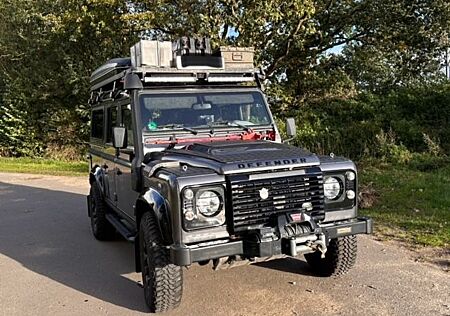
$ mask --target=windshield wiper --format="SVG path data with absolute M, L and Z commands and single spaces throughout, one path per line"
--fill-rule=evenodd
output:
M 235 121 L 216 121 L 209 124 L 207 125 L 211 127 L 224 125 L 225 126 L 235 126 L 240 127 L 246 131 L 249 132 L 253 131 L 252 130 L 251 128 L 243 124 L 239 123 Z
M 198 131 L 194 129 L 187 127 L 181 124 L 168 124 L 164 125 L 158 126 L 158 128 L 164 128 L 177 129 L 181 129 L 181 130 L 190 132 L 195 135 L 199 134 L 198 133 Z

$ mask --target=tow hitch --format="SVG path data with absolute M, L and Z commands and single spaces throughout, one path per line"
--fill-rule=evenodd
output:
M 290 248 L 290 255 L 294 257 L 300 254 L 313 253 L 311 252 L 320 251 L 321 253 L 321 257 L 324 258 L 327 250 L 326 243 L 325 234 L 321 234 L 319 235 L 313 235 L 294 237 L 290 238 L 289 242 Z

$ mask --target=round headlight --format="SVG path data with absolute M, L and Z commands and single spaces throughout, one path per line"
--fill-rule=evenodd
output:
M 327 199 L 332 200 L 336 199 L 339 195 L 341 191 L 341 185 L 338 179 L 337 179 L 333 177 L 329 177 L 325 179 L 324 184 L 324 194 Z
M 221 203 L 220 198 L 218 194 L 212 191 L 204 191 L 199 195 L 197 196 L 196 203 L 196 207 L 198 212 L 205 216 L 215 216 L 219 210 L 220 208 Z

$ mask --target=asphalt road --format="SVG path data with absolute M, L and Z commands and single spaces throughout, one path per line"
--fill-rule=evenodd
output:
M 91 234 L 84 195 L 88 192 L 87 179 L 32 175 L 0 174 L 0 315 L 137 315 L 146 313 L 139 274 L 133 273 L 133 246 L 121 240 L 110 242 L 97 242 Z M 356 267 L 342 279 L 319 278 L 312 275 L 303 260 L 287 259 L 215 272 L 209 267 L 194 266 L 186 271 L 183 302 L 179 309 L 163 315 L 450 315 L 450 274 L 429 265 L 414 261 L 410 252 L 392 245 L 386 245 L 362 235 L 359 239 L 359 255 Z

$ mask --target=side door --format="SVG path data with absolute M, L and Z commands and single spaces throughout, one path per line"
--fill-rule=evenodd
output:
M 130 104 L 122 104 L 119 109 L 120 125 L 127 129 L 127 138 L 128 148 L 119 150 L 119 154 L 116 158 L 115 162 L 116 176 L 115 174 L 116 183 L 116 189 L 118 200 L 117 205 L 120 210 L 127 216 L 129 220 L 133 221 L 134 217 L 134 206 L 139 194 L 139 193 L 132 189 L 132 178 L 131 173 L 132 162 L 135 156 L 135 140 L 133 136 L 133 124 L 131 106 Z
M 91 118 L 91 130 L 90 145 L 91 143 L 90 153 L 92 161 L 92 166 L 100 166 L 102 174 L 99 178 L 99 182 L 101 189 L 104 193 L 106 198 L 110 199 L 110 182 L 114 181 L 114 177 L 109 172 L 114 169 L 114 156 L 108 154 L 108 147 L 105 143 L 106 135 L 107 116 L 105 111 L 105 107 L 103 104 L 100 106 L 96 106 L 92 109 Z

